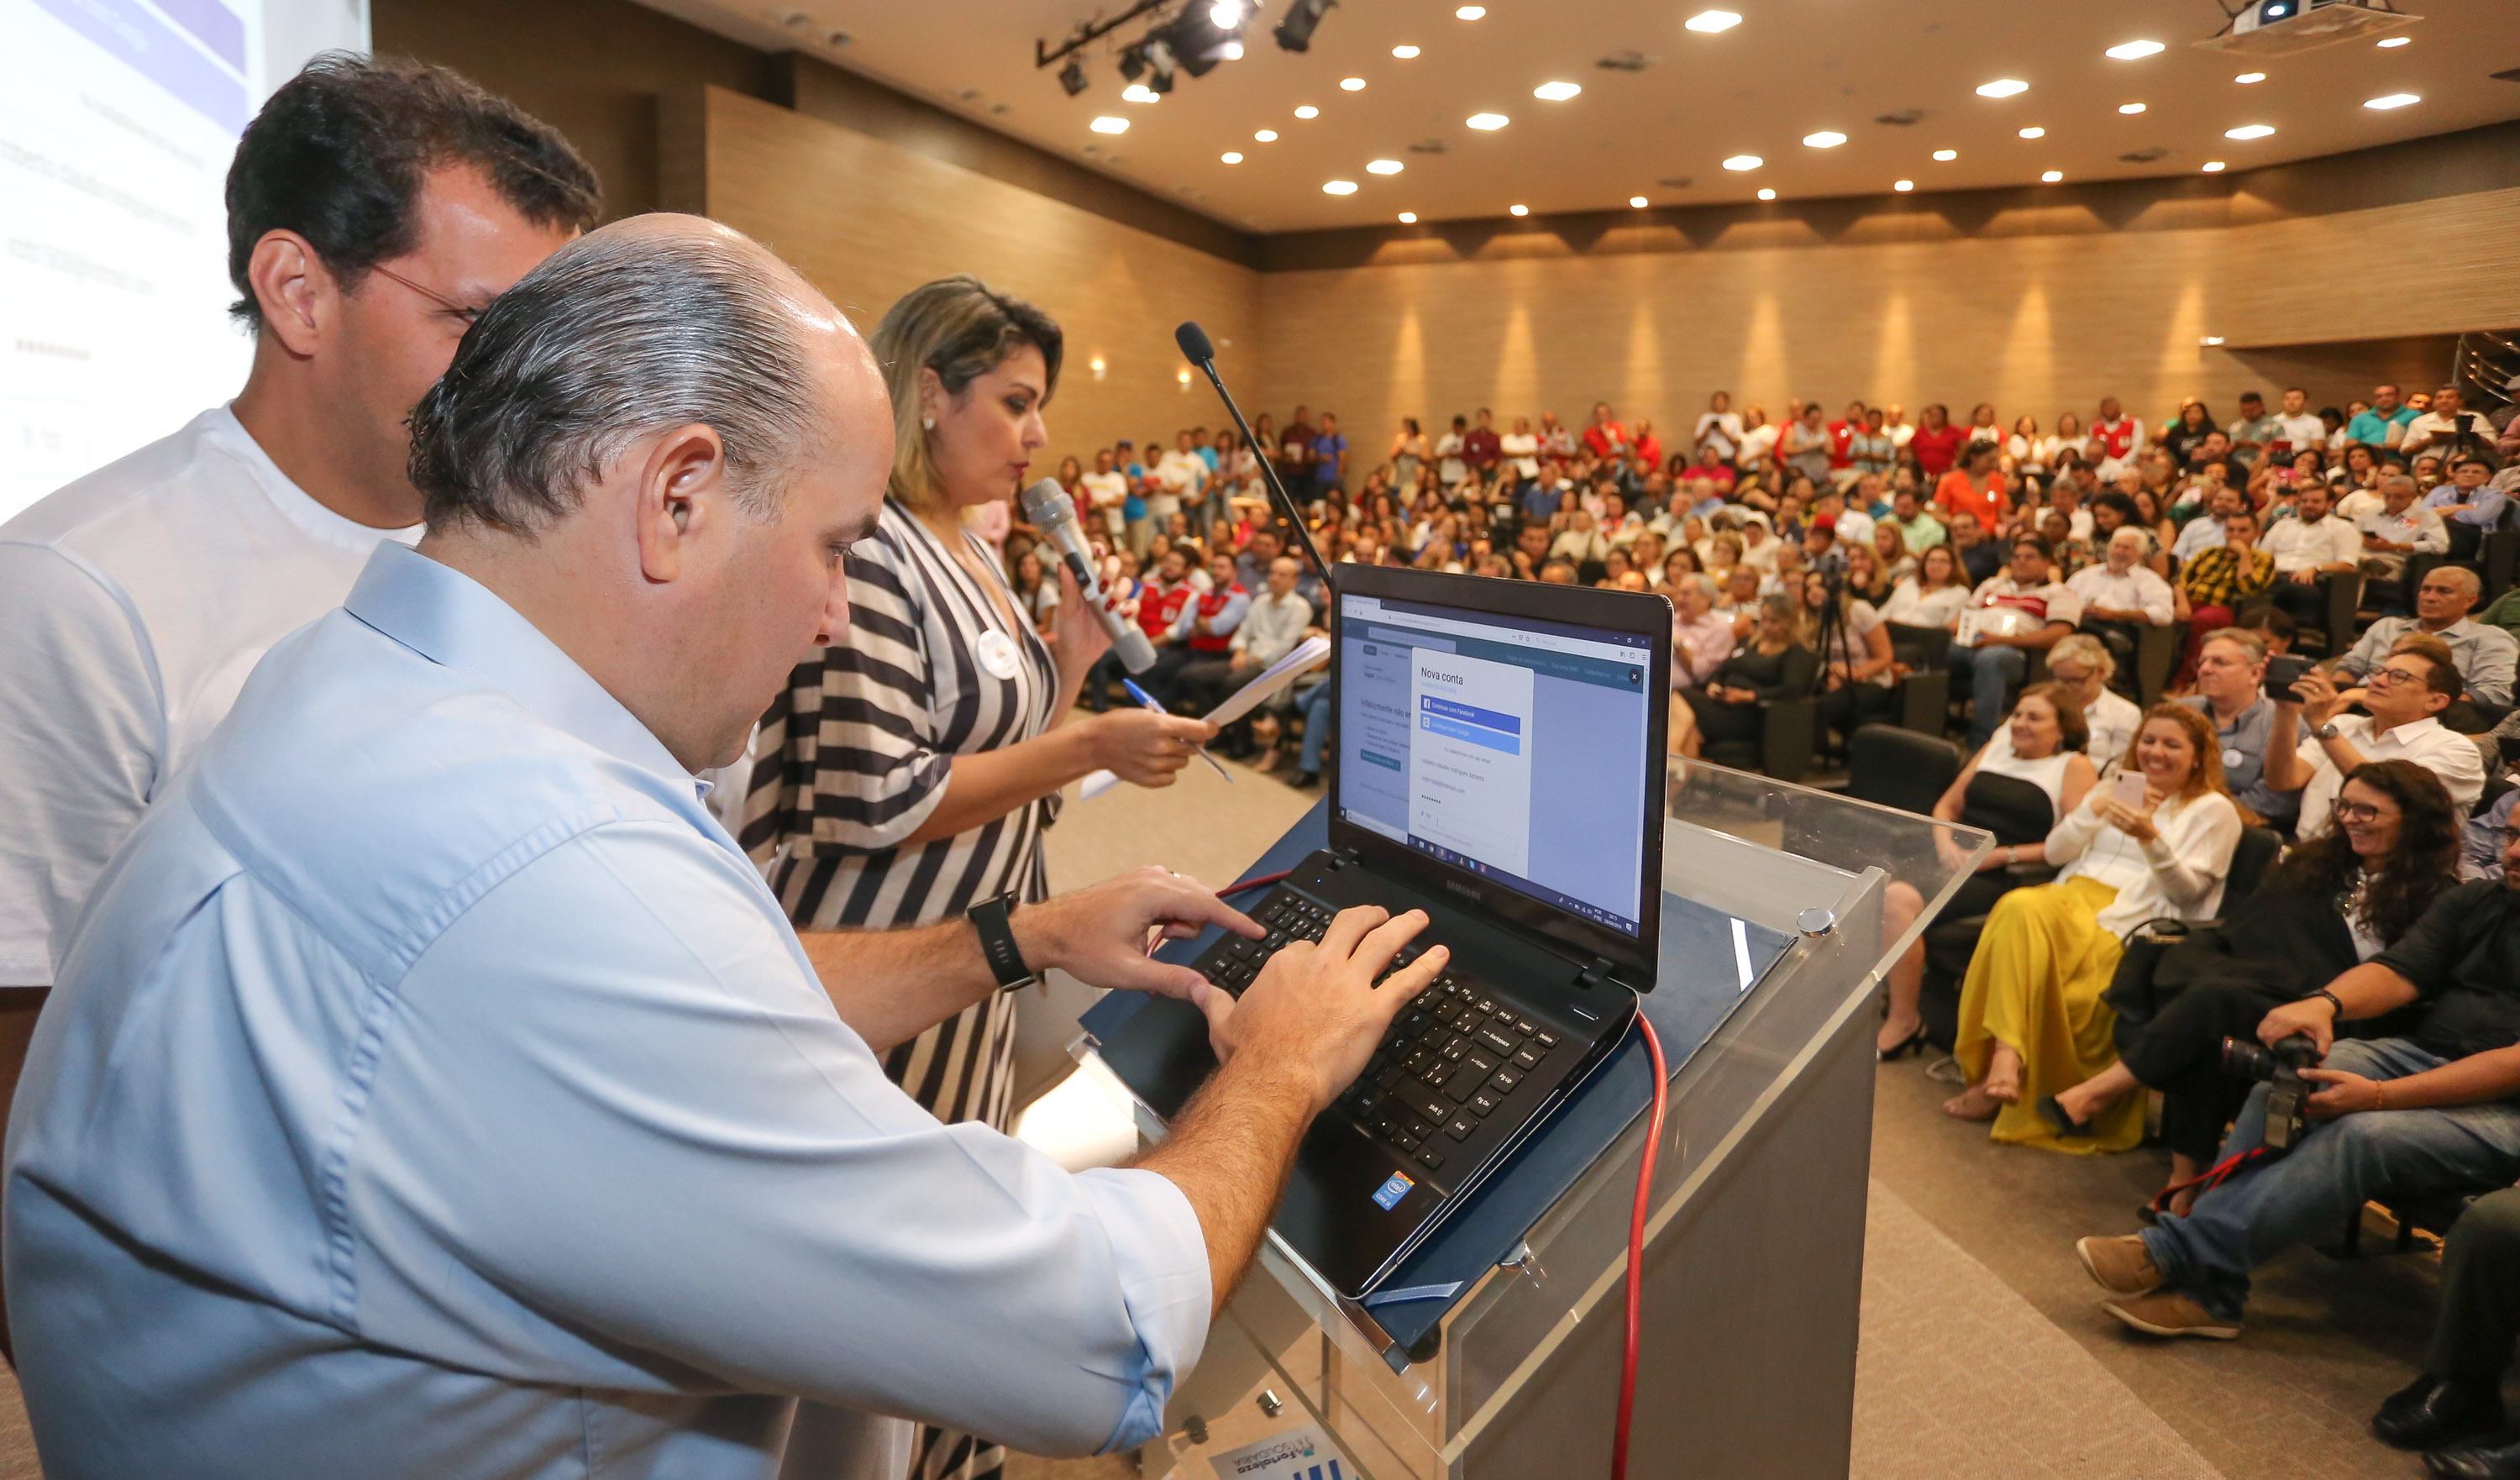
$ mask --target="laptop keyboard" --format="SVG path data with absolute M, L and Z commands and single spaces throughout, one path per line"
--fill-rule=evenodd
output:
M 1455 969 L 1438 977 L 1397 1018 L 1359 1078 L 1335 1104 L 1344 1119 L 1426 1172 L 1442 1172 L 1450 1158 L 1473 1158 L 1510 1137 L 1542 1098 L 1524 1085 L 1562 1047 L 1558 1033 L 1498 999 L 1465 973 Z M 1295 940 L 1321 941 L 1335 911 L 1282 887 L 1266 898 L 1250 917 L 1270 932 L 1259 941 L 1229 934 L 1201 959 L 1200 968 L 1211 982 L 1237 996 L 1254 980 L 1271 956 Z M 1392 970 L 1405 966 L 1436 942 L 1423 931 L 1393 960 Z

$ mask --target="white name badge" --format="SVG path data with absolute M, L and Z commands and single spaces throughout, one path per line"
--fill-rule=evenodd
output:
M 2227 748 L 2223 755 L 2223 762 L 2227 769 L 2236 768 L 2244 762 L 2245 758 L 2243 752 L 2236 748 Z
M 982 633 L 976 645 L 976 656 L 983 667 L 992 675 L 1003 680 L 1012 680 L 1017 676 L 1020 666 L 1020 656 L 1012 640 L 999 630 L 991 629 Z

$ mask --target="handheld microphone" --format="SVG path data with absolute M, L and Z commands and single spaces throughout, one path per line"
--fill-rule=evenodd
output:
M 1044 478 L 1021 492 L 1023 515 L 1058 550 L 1076 581 L 1082 598 L 1112 639 L 1112 650 L 1131 674 L 1146 672 L 1157 657 L 1146 633 L 1111 608 L 1095 572 L 1091 550 L 1076 519 L 1072 501 L 1055 478 Z
M 1207 334 L 1193 321 L 1182 323 L 1176 330 L 1176 342 L 1189 360 L 1202 370 L 1216 389 L 1240 433 L 1244 446 L 1253 450 L 1265 483 L 1274 496 L 1281 515 L 1310 558 L 1327 589 L 1332 585 L 1332 569 L 1325 561 L 1311 536 L 1303 515 L 1277 476 L 1267 450 L 1258 446 L 1248 424 L 1223 382 L 1214 363 L 1215 351 Z

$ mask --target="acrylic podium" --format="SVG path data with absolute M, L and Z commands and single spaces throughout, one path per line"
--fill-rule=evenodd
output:
M 1915 887 L 1930 916 L 1990 846 L 1983 833 L 1748 774 L 1675 758 L 1666 830 L 1662 968 L 1647 1005 L 1671 1072 L 1663 1144 L 1650 1199 L 1632 1469 L 1635 1475 L 1842 1480 L 1849 1457 L 1880 980 L 1905 941 L 1883 938 L 1884 900 L 1893 881 Z M 1342 1299 L 1273 1235 L 1167 1413 L 1170 1429 L 1198 1431 L 1264 1384 L 1295 1421 L 1315 1421 L 1371 1480 L 1606 1475 L 1620 1366 L 1628 1236 L 1652 1070 L 1634 1034 L 1564 1107 L 1364 1305 Z M 1136 1093 L 1164 1035 L 1204 1030 L 1144 1017 L 1181 1005 L 1111 993 L 1083 1016 L 1078 1055 Z M 1244 874 L 1277 873 L 1324 843 L 1326 822 L 1319 806 Z M 1161 1120 L 1138 1099 L 1141 1133 L 1160 1139 Z M 1205 948 L 1202 940 L 1166 948 L 1181 961 Z

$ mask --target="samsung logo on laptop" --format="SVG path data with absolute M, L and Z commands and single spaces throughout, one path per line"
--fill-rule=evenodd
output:
M 1460 882 L 1448 879 L 1444 881 L 1445 887 L 1450 891 L 1475 902 L 1483 900 L 1483 892 Z

